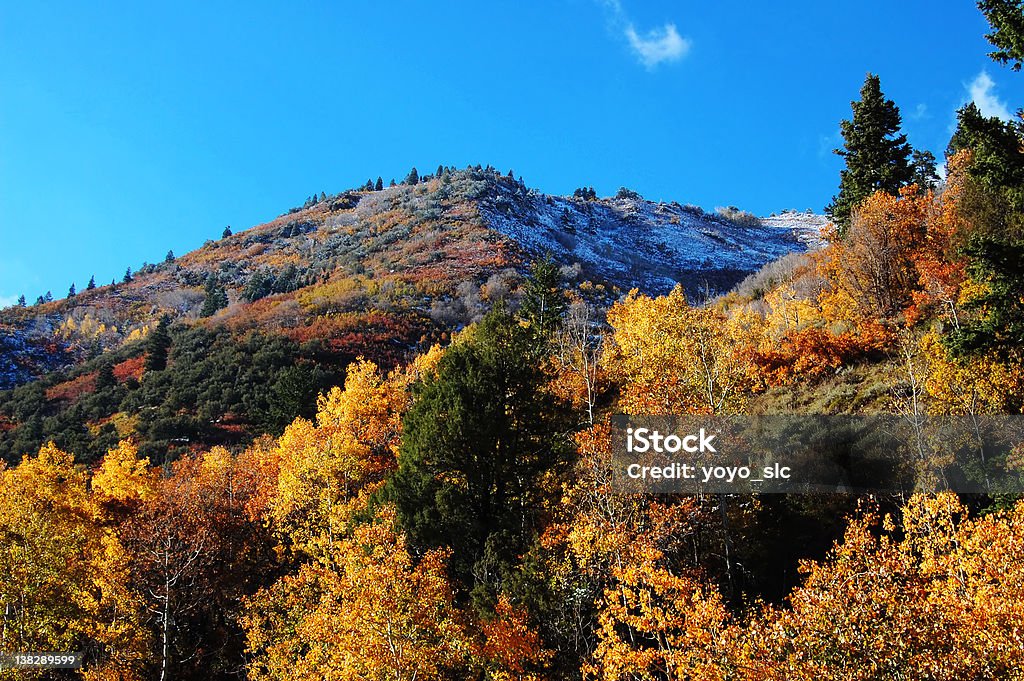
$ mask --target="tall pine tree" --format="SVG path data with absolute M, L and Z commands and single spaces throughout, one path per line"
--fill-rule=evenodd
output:
M 977 3 L 992 28 L 992 32 L 985 36 L 996 50 L 988 54 L 992 59 L 1004 65 L 1009 64 L 1014 71 L 1020 71 L 1024 62 L 1024 4 L 1019 0 L 981 0 Z
M 957 111 L 958 124 L 947 148 L 948 157 L 964 149 L 971 149 L 973 156 L 970 167 L 970 174 L 982 182 L 988 189 L 1007 193 L 1007 197 L 1018 211 L 1024 209 L 1024 196 L 1020 190 L 1024 185 L 1024 154 L 1020 152 L 1022 141 L 1019 132 L 1013 123 L 1003 121 L 996 117 L 986 117 L 974 102 L 970 102 Z
M 968 273 L 975 282 L 980 283 L 979 292 L 963 306 L 973 313 L 946 337 L 947 344 L 956 354 L 995 351 L 1008 363 L 1019 363 L 1024 342 L 1024 240 L 1024 157 L 1020 150 L 1024 143 L 1018 126 L 995 117 L 986 117 L 973 102 L 958 110 L 958 125 L 946 152 L 951 155 L 962 150 L 970 150 L 969 183 L 960 209 L 968 216 L 971 227 L 961 247 L 961 255 L 966 256 Z
M 171 344 L 171 339 L 168 329 L 170 321 L 166 315 L 161 318 L 156 326 L 147 337 L 146 345 L 145 366 L 146 371 L 160 371 L 166 368 L 169 351 Z
M 386 494 L 395 503 L 404 529 L 417 553 L 441 546 L 453 549 L 450 571 L 479 608 L 487 609 L 534 537 L 547 493 L 540 481 L 546 472 L 563 466 L 569 452 L 563 411 L 544 386 L 545 378 L 539 362 L 533 356 L 531 332 L 500 307 L 485 316 L 466 341 L 453 345 L 440 361 L 436 377 L 428 377 L 416 390 L 416 400 L 404 419 L 398 470 L 389 483 Z
M 548 255 L 542 260 L 534 262 L 531 267 L 531 274 L 525 283 L 521 314 L 540 340 L 548 336 L 560 325 L 562 315 L 566 307 L 566 302 L 561 286 L 561 276 L 558 267 Z
M 846 168 L 841 171 L 839 192 L 825 211 L 834 220 L 842 235 L 849 225 L 852 213 L 858 204 L 876 191 L 882 191 L 896 195 L 899 189 L 912 181 L 915 172 L 910 161 L 912 149 L 905 135 L 900 132 L 901 120 L 899 110 L 893 101 L 885 98 L 881 90 L 879 77 L 869 73 L 860 92 L 861 100 L 852 102 L 853 119 L 841 121 L 841 133 L 844 140 L 844 148 L 833 151 L 845 159 Z

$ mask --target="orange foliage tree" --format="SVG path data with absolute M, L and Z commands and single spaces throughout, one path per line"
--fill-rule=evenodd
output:
M 545 666 L 552 656 L 553 652 L 544 649 L 542 639 L 536 630 L 530 626 L 528 614 L 525 608 L 514 606 L 508 596 L 501 593 L 495 606 L 494 617 L 482 623 L 483 645 L 475 655 L 492 681 L 540 681 L 545 677 L 534 670 Z
M 842 238 L 837 238 L 822 254 L 821 268 L 830 286 L 820 297 L 826 319 L 849 322 L 855 327 L 867 320 L 889 320 L 901 315 L 912 302 L 912 294 L 917 289 L 919 277 L 915 262 L 916 254 L 926 235 L 927 223 L 935 204 L 932 193 L 919 194 L 915 185 L 902 190 L 899 198 L 883 192 L 872 194 L 855 211 L 850 227 Z
M 885 532 L 878 536 L 875 516 L 868 514 L 852 521 L 844 537 L 824 563 L 805 563 L 806 581 L 790 596 L 790 609 L 764 613 L 745 633 L 744 664 L 753 678 L 809 680 L 926 678 L 933 679 L 1020 679 L 1024 671 L 1020 655 L 1024 624 L 1024 502 L 1011 511 L 968 520 L 966 510 L 953 494 L 912 497 L 903 510 L 902 532 L 897 532 L 891 518 L 884 521 Z
M 541 554 L 557 606 L 550 615 L 564 628 L 561 646 L 585 661 L 584 672 L 589 679 L 640 679 L 685 678 L 677 675 L 683 668 L 712 669 L 697 666 L 702 654 L 714 663 L 713 643 L 724 640 L 717 633 L 725 631 L 726 611 L 715 585 L 702 579 L 693 562 L 682 557 L 691 555 L 696 531 L 708 518 L 700 502 L 693 498 L 655 500 L 643 495 L 616 493 L 613 488 L 609 425 L 603 422 L 576 435 L 580 458 L 572 484 L 567 485 L 556 518 L 541 537 Z
M 277 569 L 270 536 L 252 516 L 249 501 L 265 483 L 260 480 L 261 470 L 221 448 L 175 462 L 166 476 L 153 476 L 139 460 L 132 461 L 133 450 L 123 444 L 105 460 L 98 473 L 97 493 L 104 501 L 128 558 L 127 575 L 129 585 L 144 603 L 154 642 L 149 657 L 149 673 L 163 679 L 185 674 L 188 668 L 241 663 L 243 640 L 234 618 L 238 616 L 238 601 Z
M 608 681 L 653 681 L 663 679 L 724 679 L 733 642 L 728 625 L 728 615 L 717 588 L 695 572 L 682 570 L 668 558 L 649 534 L 636 537 L 629 547 L 628 560 L 612 567 L 613 583 L 605 590 L 598 617 L 598 642 L 591 659 L 583 668 L 584 677 Z M 657 509 L 658 514 L 671 517 L 671 525 L 677 525 L 680 508 L 674 509 Z

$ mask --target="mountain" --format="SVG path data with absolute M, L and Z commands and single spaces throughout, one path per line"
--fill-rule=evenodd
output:
M 816 247 L 825 221 L 821 216 L 789 212 L 762 220 L 732 207 L 710 214 L 694 206 L 648 201 L 627 190 L 612 198 L 550 196 L 528 188 L 520 181 L 480 167 L 463 170 L 448 169 L 420 181 L 376 190 L 352 190 L 308 202 L 269 222 L 206 244 L 191 253 L 157 264 L 144 264 L 128 281 L 85 291 L 66 299 L 0 311 L 0 389 L 24 386 L 0 399 L 0 455 L 12 456 L 51 435 L 79 438 L 66 446 L 76 451 L 101 449 L 96 432 L 108 432 L 107 440 L 151 426 L 148 437 L 163 442 L 232 442 L 232 437 L 278 429 L 295 415 L 280 405 L 312 405 L 317 390 L 340 380 L 344 365 L 360 355 L 390 366 L 481 316 L 499 298 L 515 305 L 520 285 L 532 262 L 547 257 L 559 264 L 565 284 L 602 308 L 632 288 L 658 295 L 681 283 L 694 294 L 722 291 L 781 255 Z M 162 317 L 173 323 L 172 369 L 159 380 L 143 380 L 146 339 Z M 119 392 L 100 401 L 98 384 L 110 384 L 109 363 Z
M 468 323 L 492 298 L 509 292 L 535 259 L 548 256 L 563 266 L 563 274 L 574 286 L 586 280 L 612 291 L 636 288 L 651 294 L 665 293 L 680 282 L 691 291 L 722 291 L 775 258 L 816 245 L 824 217 L 790 212 L 762 220 L 732 209 L 710 214 L 695 206 L 646 201 L 636 196 L 589 200 L 545 195 L 487 169 L 448 170 L 415 186 L 400 185 L 377 191 L 348 191 L 289 212 L 269 222 L 216 241 L 170 262 L 142 266 L 130 282 L 100 287 L 63 300 L 0 312 L 0 389 L 12 387 L 142 335 L 162 315 L 185 320 L 198 320 L 212 279 L 231 303 L 209 320 L 239 330 L 267 327 L 300 339 L 312 335 L 337 340 L 339 332 L 355 329 L 367 331 L 385 316 L 403 321 L 402 341 L 410 341 L 411 328 L 421 333 Z

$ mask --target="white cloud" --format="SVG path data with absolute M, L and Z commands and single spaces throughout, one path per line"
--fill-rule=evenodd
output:
M 983 115 L 990 117 L 997 117 L 1005 121 L 1011 120 L 1012 116 L 1005 103 L 998 98 L 994 91 L 995 83 L 984 69 L 967 87 L 971 100 L 977 105 Z
M 18 296 L 12 295 L 8 296 L 0 295 L 0 309 L 12 306 L 17 302 Z
M 667 23 L 660 29 L 653 29 L 644 33 L 638 32 L 621 4 L 620 0 L 597 0 L 605 9 L 608 15 L 610 30 L 617 33 L 621 31 L 635 54 L 643 65 L 650 70 L 662 63 L 678 61 L 688 53 L 692 45 L 691 41 L 681 36 L 674 23 Z
M 625 29 L 625 35 L 634 51 L 647 69 L 652 69 L 661 63 L 677 61 L 687 54 L 691 46 L 690 41 L 685 39 L 680 36 L 674 24 L 668 23 L 661 29 L 654 29 L 643 35 L 638 34 L 633 25 L 628 25 Z
M 837 128 L 834 132 L 828 135 L 819 135 L 818 144 L 818 151 L 817 153 L 819 158 L 830 158 L 836 148 L 842 147 L 844 141 L 841 133 L 841 129 Z
M 926 118 L 929 116 L 927 104 L 923 103 L 918 103 L 915 109 L 910 113 L 908 117 L 912 120 L 921 120 Z

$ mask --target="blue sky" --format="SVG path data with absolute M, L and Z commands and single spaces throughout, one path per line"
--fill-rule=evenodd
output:
M 884 92 L 900 105 L 912 144 L 942 155 L 957 107 L 972 97 L 993 115 L 1024 105 L 1024 77 L 989 61 L 985 21 L 972 2 L 855 2 L 839 3 L 643 2 L 628 0 L 556 0 L 515 2 L 214 3 L 181 1 L 174 3 L 2 3 L 0 17 L 0 305 L 23 293 L 31 300 L 48 290 L 63 297 L 72 281 L 81 289 L 93 273 L 101 284 L 171 250 L 184 254 L 231 225 L 237 230 L 273 218 L 315 191 L 337 192 L 379 176 L 401 178 L 412 165 L 429 172 L 438 165 L 490 164 L 523 176 L 527 184 L 553 194 L 592 184 L 602 196 L 626 185 L 651 198 L 714 206 L 734 204 L 762 215 L 787 208 L 820 210 L 835 192 L 841 161 L 829 151 L 839 144 L 838 129 L 868 70 L 880 74 Z

